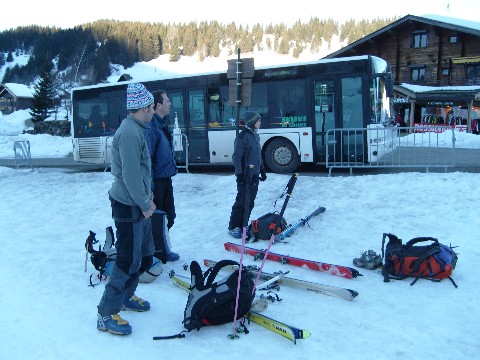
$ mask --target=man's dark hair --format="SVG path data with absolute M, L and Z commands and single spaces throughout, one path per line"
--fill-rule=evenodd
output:
M 154 100 L 155 108 L 157 103 L 163 104 L 163 94 L 166 94 L 166 91 L 161 89 L 162 90 L 158 90 L 154 92 L 153 91 L 154 98 Z

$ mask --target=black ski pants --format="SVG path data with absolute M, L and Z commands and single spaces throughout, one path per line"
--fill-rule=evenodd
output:
M 248 220 L 253 209 L 256 196 L 258 191 L 259 179 L 258 174 L 245 184 L 240 184 L 237 180 L 237 194 L 232 209 L 230 217 L 228 229 L 231 230 L 237 227 L 241 228 L 248 225 Z M 246 215 L 246 222 L 244 225 L 244 219 L 246 207 L 248 203 L 248 211 Z M 249 190 L 249 198 L 247 203 L 247 186 Z

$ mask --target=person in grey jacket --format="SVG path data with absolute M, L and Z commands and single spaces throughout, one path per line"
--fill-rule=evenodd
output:
M 258 190 L 259 180 L 264 182 L 267 178 L 264 165 L 263 165 L 260 139 L 257 131 L 260 127 L 261 123 L 261 116 L 256 112 L 245 112 L 244 117 L 245 127 L 239 134 L 235 140 L 234 151 L 232 156 L 232 160 L 234 165 L 237 187 L 237 194 L 231 212 L 228 229 L 228 233 L 235 238 L 242 238 L 242 227 L 247 225 L 251 213 L 253 209 L 255 200 Z M 247 189 L 249 195 L 247 200 Z M 244 224 L 244 216 L 246 220 Z
M 168 127 L 168 116 L 171 106 L 171 102 L 164 90 L 159 90 L 154 93 L 154 113 L 151 124 L 144 134 L 149 148 L 152 164 L 153 189 L 154 201 L 157 209 L 166 212 L 167 226 L 168 231 L 173 226 L 176 215 L 175 210 L 173 186 L 172 181 L 172 177 L 176 175 L 178 171 L 175 161 L 172 143 L 172 136 Z M 164 263 L 177 260 L 181 257 L 176 253 L 171 251 L 168 233 L 162 238 L 158 236 L 154 236 L 155 251 L 155 257 L 159 259 Z
M 132 333 L 132 329 L 128 322 L 120 317 L 120 310 L 146 311 L 150 309 L 150 303 L 134 295 L 139 281 L 140 269 L 148 269 L 153 259 L 154 248 L 152 236 L 151 219 L 155 206 L 151 189 L 151 163 L 149 151 L 144 137 L 144 133 L 153 116 L 153 95 L 141 84 L 128 84 L 127 91 L 127 109 L 129 113 L 127 118 L 123 120 L 113 139 L 112 146 L 112 155 L 111 172 L 114 177 L 114 181 L 109 192 L 112 210 L 112 217 L 115 223 L 117 240 L 115 245 L 117 254 L 111 275 L 98 306 L 97 329 L 115 334 L 124 335 Z

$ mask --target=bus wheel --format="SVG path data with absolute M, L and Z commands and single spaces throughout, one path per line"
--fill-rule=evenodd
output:
M 265 153 L 265 161 L 270 170 L 276 173 L 292 173 L 299 167 L 300 163 L 300 158 L 297 152 L 296 148 L 290 140 L 279 138 L 272 141 L 267 147 Z

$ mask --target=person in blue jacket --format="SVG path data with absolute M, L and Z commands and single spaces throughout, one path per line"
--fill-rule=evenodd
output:
M 238 135 L 235 141 L 232 159 L 234 165 L 237 188 L 237 194 L 231 212 L 228 229 L 228 233 L 235 238 L 242 238 L 242 228 L 244 224 L 244 216 L 246 215 L 247 224 L 250 217 L 258 190 L 259 180 L 264 182 L 267 178 L 264 165 L 262 159 L 262 154 L 260 140 L 259 136 L 257 132 L 261 124 L 261 117 L 259 113 L 255 112 L 245 112 L 244 117 L 245 127 Z M 247 200 L 247 189 L 249 195 Z M 248 205 L 247 215 L 245 213 Z
M 145 138 L 149 148 L 151 157 L 154 201 L 157 210 L 166 212 L 167 226 L 168 230 L 174 225 L 175 216 L 176 218 L 172 178 L 178 171 L 175 161 L 174 152 L 172 144 L 172 135 L 168 127 L 168 117 L 171 107 L 171 102 L 164 90 L 159 90 L 154 93 L 154 107 L 155 111 L 150 126 L 145 133 Z M 166 263 L 168 261 L 175 261 L 180 258 L 179 254 L 171 251 L 169 237 L 167 232 L 163 238 L 154 237 L 155 251 L 154 256 Z

